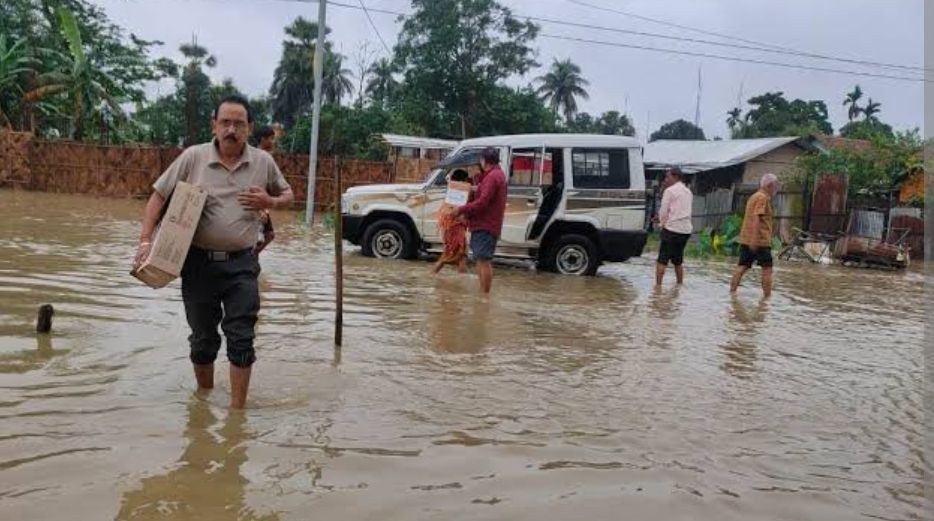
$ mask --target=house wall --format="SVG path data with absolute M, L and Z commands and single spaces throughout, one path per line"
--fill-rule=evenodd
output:
M 742 184 L 757 185 L 766 173 L 774 173 L 784 184 L 788 184 L 793 178 L 796 171 L 795 164 L 797 159 L 808 152 L 792 142 L 784 146 L 746 162 L 742 180 Z
M 916 171 L 910 175 L 906 181 L 901 186 L 898 199 L 900 203 L 906 204 L 916 197 L 924 197 L 925 192 L 924 171 Z

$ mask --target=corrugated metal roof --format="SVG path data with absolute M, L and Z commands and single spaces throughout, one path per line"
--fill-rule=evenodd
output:
M 746 162 L 799 139 L 798 137 L 778 137 L 772 138 L 725 140 L 713 141 L 678 140 L 659 140 L 647 144 L 644 149 L 643 160 L 646 167 L 678 166 L 686 173 L 694 173 L 726 167 Z
M 381 133 L 382 139 L 392 146 L 414 148 L 443 149 L 450 150 L 457 146 L 459 142 L 456 141 L 421 137 Z

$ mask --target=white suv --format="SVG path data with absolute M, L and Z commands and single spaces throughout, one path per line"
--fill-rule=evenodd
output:
M 385 258 L 415 259 L 421 251 L 436 253 L 443 251 L 442 237 L 437 225 L 436 214 L 445 197 L 448 178 L 453 169 L 478 166 L 480 149 L 492 146 L 500 151 L 501 164 L 508 180 L 508 196 L 503 230 L 496 251 L 496 257 L 534 260 L 539 268 L 574 275 L 593 275 L 603 261 L 622 261 L 642 253 L 646 241 L 645 222 L 646 194 L 640 143 L 632 138 L 617 136 L 571 134 L 532 134 L 488 137 L 463 141 L 421 184 L 397 184 L 354 187 L 346 191 L 342 200 L 343 238 L 361 247 L 364 255 Z

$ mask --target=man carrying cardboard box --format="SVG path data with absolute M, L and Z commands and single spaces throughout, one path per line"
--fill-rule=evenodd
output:
M 260 304 L 257 281 L 260 268 L 254 249 L 261 226 L 260 211 L 287 207 L 294 198 L 291 189 L 270 155 L 247 144 L 253 121 L 248 102 L 240 96 L 230 96 L 223 99 L 215 109 L 212 124 L 214 138 L 211 142 L 187 148 L 154 183 L 154 191 L 144 211 L 141 233 L 134 266 L 138 268 L 149 255 L 153 235 L 162 207 L 174 191 L 177 183 L 183 181 L 202 188 L 208 195 L 181 273 L 183 298 L 187 320 L 190 327 L 190 357 L 199 389 L 212 389 L 214 382 L 214 363 L 222 340 L 216 328 L 220 324 L 226 338 L 230 372 L 232 408 L 244 408 L 252 366 L 255 359 L 254 342 L 256 322 Z

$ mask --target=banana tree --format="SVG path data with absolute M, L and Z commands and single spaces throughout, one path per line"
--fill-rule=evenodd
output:
M 95 68 L 85 53 L 79 28 L 73 14 L 65 8 L 58 10 L 62 34 L 68 45 L 69 55 L 59 54 L 62 64 L 62 70 L 43 74 L 39 79 L 40 86 L 26 94 L 25 99 L 30 102 L 36 102 L 64 92 L 70 109 L 69 138 L 73 140 L 81 140 L 84 136 L 84 124 L 87 117 L 92 117 L 99 109 L 101 100 L 107 104 L 115 115 L 122 116 L 123 112 L 117 99 L 111 93 L 119 90 L 105 73 Z
M 23 75 L 32 71 L 33 60 L 25 54 L 25 40 L 16 41 L 11 44 L 6 35 L 0 34 L 0 127 L 11 129 L 10 111 L 20 100 L 23 93 L 20 81 Z

